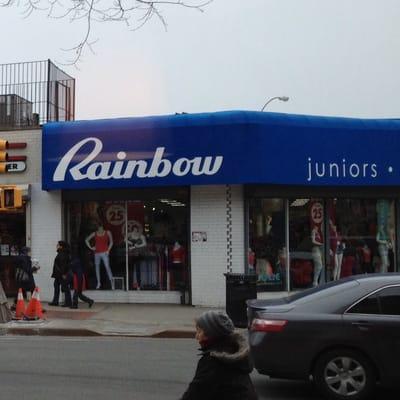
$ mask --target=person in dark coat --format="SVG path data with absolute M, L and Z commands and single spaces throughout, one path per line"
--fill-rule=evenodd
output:
M 74 283 L 73 287 L 74 291 L 72 300 L 72 304 L 71 308 L 76 309 L 78 308 L 78 298 L 84 302 L 88 303 L 90 309 L 93 305 L 94 301 L 83 294 L 83 289 L 85 281 L 85 276 L 83 266 L 80 258 L 79 253 L 77 246 L 73 246 L 72 252 L 71 263 L 71 268 L 74 278 L 73 277 Z
M 28 293 L 32 294 L 35 288 L 35 283 L 33 275 L 34 269 L 33 271 L 32 264 L 30 254 L 30 247 L 21 247 L 20 254 L 17 258 L 16 263 L 16 284 L 18 289 L 22 287 L 23 294 L 26 299 Z
M 258 398 L 249 375 L 253 368 L 249 355 L 249 347 L 246 339 L 240 334 L 234 332 L 234 325 L 230 318 L 223 312 L 209 311 L 202 314 L 196 321 L 196 337 L 201 347 L 201 357 L 198 363 L 194 378 L 180 400 L 240 400 L 254 400 Z
M 65 296 L 65 301 L 62 307 L 71 307 L 72 303 L 70 287 L 72 274 L 71 270 L 70 261 L 70 257 L 69 248 L 68 244 L 64 241 L 58 241 L 57 246 L 57 255 L 55 258 L 53 266 L 53 271 L 51 277 L 54 278 L 54 294 L 52 302 L 49 303 L 49 305 L 54 306 L 59 306 L 60 287 Z

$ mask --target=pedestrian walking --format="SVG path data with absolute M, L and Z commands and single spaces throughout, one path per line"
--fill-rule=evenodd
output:
M 20 253 L 16 260 L 16 264 L 15 277 L 17 289 L 21 288 L 24 296 L 27 300 L 29 300 L 35 288 L 35 281 L 33 276 L 34 270 L 32 267 L 31 255 L 31 251 L 29 247 L 25 246 L 21 248 Z M 16 292 L 15 304 L 17 300 L 17 294 Z
M 206 311 L 196 321 L 196 338 L 200 345 L 201 357 L 198 363 L 195 375 L 193 379 L 181 400 L 240 400 L 257 400 L 257 395 L 249 375 L 253 368 L 249 355 L 249 347 L 246 338 L 234 331 L 234 326 L 232 321 L 225 313 L 216 311 Z
M 74 246 L 72 250 L 71 264 L 71 268 L 73 275 L 73 286 L 74 292 L 72 300 L 72 304 L 71 308 L 76 309 L 78 308 L 78 298 L 87 303 L 90 309 L 93 305 L 94 301 L 83 294 L 83 290 L 86 285 L 86 281 L 83 266 L 79 254 L 78 247 Z
M 72 273 L 70 263 L 70 257 L 69 248 L 68 244 L 64 241 L 58 241 L 57 246 L 57 254 L 54 260 L 53 271 L 51 277 L 54 278 L 54 293 L 52 302 L 49 303 L 49 305 L 54 306 L 59 306 L 60 287 L 63 294 L 64 292 L 65 298 L 64 304 L 61 305 L 64 307 L 71 307 L 72 304 L 70 287 L 72 278 Z

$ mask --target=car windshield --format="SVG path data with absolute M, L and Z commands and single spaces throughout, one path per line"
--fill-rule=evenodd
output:
M 324 291 L 331 289 L 335 289 L 332 291 L 337 292 L 339 288 L 340 290 L 339 286 L 343 287 L 340 289 L 346 289 L 350 285 L 352 286 L 358 282 L 351 277 L 337 281 L 333 281 L 308 289 L 302 291 L 288 296 L 284 299 L 287 303 L 291 303 L 299 300 L 305 297 Z

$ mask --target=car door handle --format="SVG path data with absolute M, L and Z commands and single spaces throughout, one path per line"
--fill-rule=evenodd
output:
M 352 325 L 357 327 L 362 331 L 368 331 L 370 329 L 371 325 L 369 322 L 365 321 L 356 321 L 358 322 L 353 322 Z

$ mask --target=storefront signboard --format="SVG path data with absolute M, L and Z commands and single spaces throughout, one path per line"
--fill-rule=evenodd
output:
M 45 124 L 43 131 L 43 161 L 42 166 L 43 188 L 47 190 L 56 189 L 105 188 L 175 185 L 232 184 L 273 184 L 323 186 L 361 186 L 398 185 L 400 181 L 400 120 L 368 120 L 238 111 L 207 114 L 194 114 Z

